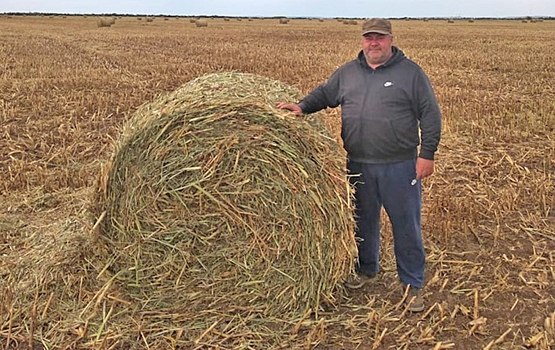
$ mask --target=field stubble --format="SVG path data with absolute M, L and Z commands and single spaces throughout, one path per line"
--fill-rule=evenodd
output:
M 349 26 L 332 19 L 322 21 L 292 20 L 284 25 L 275 20 L 230 21 L 212 19 L 201 29 L 183 17 L 147 22 L 129 18 L 117 19 L 113 26 L 97 28 L 95 18 L 0 17 L 0 117 L 2 128 L 0 145 L 0 341 L 4 349 L 26 346 L 98 348 L 116 344 L 130 332 L 137 335 L 139 347 L 156 344 L 163 345 L 232 348 L 242 343 L 254 348 L 281 347 L 340 349 L 346 348 L 453 349 L 547 349 L 555 344 L 555 90 L 555 65 L 550 44 L 555 40 L 555 22 L 523 23 L 516 21 L 394 21 L 395 43 L 427 71 L 438 95 L 444 118 L 444 134 L 437 157 L 436 173 L 424 182 L 424 231 L 428 254 L 428 272 L 425 296 L 429 308 L 421 315 L 410 315 L 401 307 L 389 224 L 384 214 L 383 269 L 379 282 L 341 302 L 337 310 L 320 313 L 320 319 L 276 320 L 290 335 L 241 335 L 230 337 L 213 325 L 199 330 L 192 346 L 178 329 L 157 329 L 137 321 L 133 330 L 118 329 L 115 319 L 130 318 L 125 312 L 126 302 L 104 284 L 87 283 L 86 275 L 97 276 L 102 267 L 89 265 L 75 266 L 76 259 L 95 252 L 82 252 L 92 225 L 84 215 L 100 164 L 108 159 L 119 129 L 139 105 L 204 73 L 229 70 L 254 73 L 289 83 L 305 93 L 327 78 L 333 70 L 359 52 L 359 26 Z M 338 110 L 330 110 L 325 122 L 340 143 Z M 97 318 L 83 319 L 84 311 L 95 309 Z

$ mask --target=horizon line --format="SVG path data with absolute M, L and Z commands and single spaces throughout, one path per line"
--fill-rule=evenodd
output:
M 266 18 L 286 18 L 309 19 L 364 19 L 367 17 L 359 17 L 337 16 L 332 17 L 320 16 L 294 16 L 276 15 L 272 16 L 252 15 L 223 15 L 189 14 L 161 14 L 119 13 L 111 12 L 75 13 L 53 12 L 31 11 L 27 12 L 16 11 L 12 12 L 2 12 L 1 15 L 54 15 L 77 16 L 104 16 L 108 15 L 113 16 L 126 16 L 133 17 L 137 16 L 148 17 L 197 17 L 220 18 L 257 18 L 261 19 Z M 465 16 L 457 15 L 455 16 L 385 16 L 380 18 L 391 19 L 476 19 L 530 19 L 534 18 L 539 19 L 555 19 L 555 16 L 547 15 L 548 16 L 536 15 L 502 16 Z

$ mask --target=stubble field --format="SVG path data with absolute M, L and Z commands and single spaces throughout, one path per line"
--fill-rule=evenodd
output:
M 548 349 L 555 346 L 555 92 L 552 84 L 555 79 L 555 20 L 535 23 L 516 21 L 393 21 L 394 43 L 425 69 L 434 85 L 443 114 L 444 128 L 442 141 L 436 157 L 436 173 L 424 182 L 424 232 L 428 259 L 425 313 L 413 315 L 402 310 L 389 225 L 384 221 L 382 270 L 379 281 L 359 292 L 349 294 L 335 309 L 293 320 L 276 320 L 267 333 L 251 333 L 248 326 L 227 332 L 211 325 L 192 331 L 150 324 L 134 316 L 134 306 L 112 292 L 109 285 L 99 280 L 101 266 L 93 264 L 87 246 L 94 221 L 86 214 L 100 167 L 110 156 L 121 127 L 140 105 L 201 75 L 221 71 L 253 72 L 291 85 L 306 93 L 325 80 L 334 69 L 357 55 L 360 45 L 360 25 L 346 25 L 336 20 L 292 20 L 284 25 L 273 19 L 234 20 L 208 19 L 208 26 L 198 28 L 186 18 L 156 18 L 153 22 L 121 17 L 110 27 L 98 28 L 94 17 L 2 17 L 0 24 L 0 349 L 124 348 L 124 343 L 139 348 L 180 348 L 259 349 L 263 348 L 372 349 Z M 339 143 L 339 110 L 329 110 L 325 122 Z M 136 320 L 122 326 L 115 319 Z

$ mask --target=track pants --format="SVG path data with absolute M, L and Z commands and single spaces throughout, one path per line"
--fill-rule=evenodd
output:
M 379 270 L 380 246 L 380 213 L 383 205 L 392 224 L 395 256 L 398 275 L 403 284 L 419 288 L 423 286 L 425 263 L 425 253 L 422 240 L 421 225 L 422 190 L 420 181 L 413 182 L 416 176 L 415 165 L 416 160 L 382 164 L 370 164 L 348 161 L 347 166 L 349 175 L 349 181 L 355 186 L 355 217 L 357 226 L 355 234 L 358 242 L 359 260 L 357 266 L 358 272 L 371 276 L 377 274 Z

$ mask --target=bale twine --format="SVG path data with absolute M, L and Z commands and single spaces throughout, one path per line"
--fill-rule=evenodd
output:
M 198 335 L 216 322 L 215 329 L 226 334 L 233 333 L 229 325 L 234 322 L 243 322 L 255 314 L 259 324 L 264 317 L 299 317 L 309 310 L 316 312 L 325 304 L 332 303 L 342 290 L 341 283 L 352 270 L 356 251 L 354 237 L 350 187 L 345 177 L 344 156 L 338 145 L 319 121 L 322 116 L 296 117 L 275 107 L 276 101 L 291 101 L 299 98 L 298 91 L 277 81 L 246 73 L 215 73 L 192 80 L 173 92 L 140 107 L 124 128 L 113 157 L 103 169 L 94 203 L 99 222 L 99 236 L 111 253 L 112 262 L 107 270 L 141 306 L 141 312 L 159 316 L 168 311 Z M 219 321 L 225 318 L 228 329 Z M 243 332 L 244 323 L 236 331 Z

